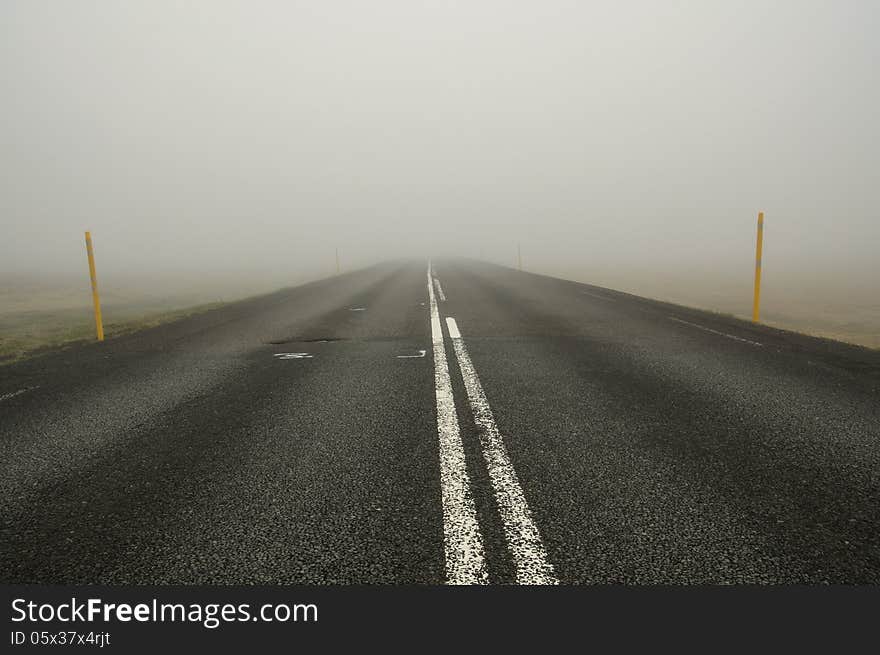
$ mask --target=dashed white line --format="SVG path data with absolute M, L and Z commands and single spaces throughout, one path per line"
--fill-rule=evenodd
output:
M 476 425 L 480 430 L 480 440 L 483 454 L 501 517 L 505 535 L 516 566 L 516 579 L 519 584 L 558 584 L 552 565 L 549 561 L 538 530 L 534 522 L 519 480 L 507 453 L 506 448 L 478 376 L 474 368 L 454 318 L 448 317 L 446 321 L 453 344 Z
M 0 402 L 5 401 L 23 394 L 29 391 L 38 388 L 36 387 L 27 387 L 6 394 L 0 395 Z
M 434 277 L 434 282 L 436 286 L 437 294 L 441 302 L 446 302 L 446 297 L 439 280 L 437 277 Z
M 612 301 L 612 302 L 617 300 L 606 296 L 582 290 L 582 293 L 589 296 L 605 300 Z
M 669 316 L 668 318 L 673 321 L 691 326 L 695 328 L 727 338 L 759 347 L 763 347 L 763 344 L 726 333 L 721 332 L 704 326 L 679 319 L 675 317 Z
M 489 582 L 482 539 L 479 529 L 474 502 L 471 492 L 446 356 L 441 323 L 433 286 L 431 267 L 429 262 L 427 279 L 430 307 L 431 327 L 435 374 L 435 386 L 440 457 L 441 491 L 444 531 L 444 547 L 446 566 L 447 584 L 484 584 Z

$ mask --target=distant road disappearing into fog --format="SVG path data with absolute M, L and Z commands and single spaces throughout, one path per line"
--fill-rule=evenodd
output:
M 0 448 L 2 524 L 0 567 L 4 583 L 715 583 L 880 582 L 880 352 L 781 331 L 604 289 L 468 260 L 391 262 L 227 306 L 128 336 L 47 354 L 0 368 Z

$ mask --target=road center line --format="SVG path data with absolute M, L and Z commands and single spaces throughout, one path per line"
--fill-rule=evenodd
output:
M 763 347 L 763 344 L 745 339 L 737 336 L 715 330 L 704 326 L 679 319 L 675 317 L 669 316 L 668 318 L 673 321 L 694 327 L 698 329 L 731 339 L 759 347 Z
M 508 454 L 480 381 L 472 363 L 454 318 L 448 317 L 446 321 L 476 425 L 479 429 L 479 436 L 483 454 L 502 520 L 506 537 L 516 568 L 516 579 L 519 584 L 558 584 L 552 565 L 549 561 L 538 530 L 534 522 L 521 486 Z
M 444 544 L 447 584 L 488 584 L 488 574 L 485 561 L 484 548 L 475 510 L 456 411 L 443 338 L 441 322 L 433 287 L 431 267 L 429 262 L 427 280 L 430 305 L 431 328 L 435 375 L 435 385 L 440 458 L 441 491 L 444 529 Z

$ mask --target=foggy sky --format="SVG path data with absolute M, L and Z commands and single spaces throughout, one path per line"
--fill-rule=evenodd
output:
M 238 2 L 3 1 L 0 5 L 0 186 L 0 271 L 86 274 L 81 231 L 93 230 L 102 278 L 169 270 L 207 277 L 220 273 L 268 275 L 274 279 L 331 273 L 336 246 L 347 269 L 389 257 L 458 254 L 514 265 L 519 241 L 526 266 L 537 271 L 610 282 L 626 274 L 645 279 L 692 273 L 704 280 L 736 278 L 750 285 L 756 211 L 766 211 L 765 280 L 776 277 L 878 290 L 880 233 L 880 83 L 880 2 L 866 1 L 574 1 L 543 0 Z

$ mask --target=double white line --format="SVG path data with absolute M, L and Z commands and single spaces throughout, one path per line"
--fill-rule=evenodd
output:
M 447 582 L 451 584 L 486 584 L 488 580 L 484 546 L 477 519 L 454 402 L 439 311 L 434 291 L 432 270 L 429 262 L 427 282 L 430 304 L 438 426 Z M 476 426 L 479 430 L 481 448 L 503 525 L 505 535 L 516 569 L 516 581 L 520 584 L 558 584 L 514 468 L 510 460 L 487 399 L 454 318 L 449 317 L 446 321 Z
M 430 263 L 428 273 L 428 283 L 434 363 L 438 435 L 439 439 L 441 485 L 444 531 L 444 547 L 446 564 L 447 582 L 451 584 L 476 584 L 488 582 L 483 543 L 476 516 L 475 506 L 471 492 L 449 373 L 439 313 L 432 283 Z

